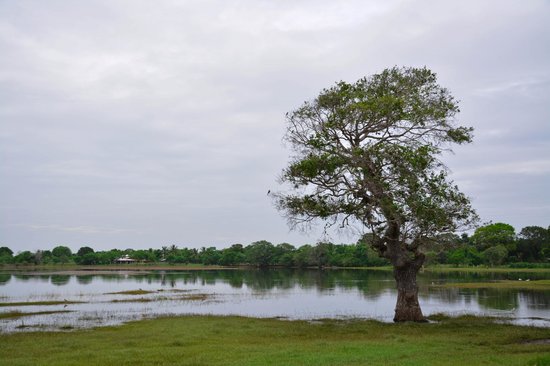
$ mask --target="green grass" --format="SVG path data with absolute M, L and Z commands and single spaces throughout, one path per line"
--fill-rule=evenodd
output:
M 455 283 L 451 282 L 441 285 L 434 285 L 431 287 L 460 288 L 476 289 L 487 288 L 519 289 L 529 290 L 533 290 L 546 291 L 550 290 L 550 280 L 517 281 L 507 280 L 500 280 L 502 281 L 487 282 Z
M 152 299 L 154 298 L 132 298 L 130 299 L 116 299 L 109 301 L 112 303 L 141 303 L 157 301 L 163 300 L 167 300 L 167 298 L 163 299 L 158 298 Z
M 514 268 L 506 266 L 492 267 L 481 266 L 465 267 L 457 267 L 446 265 L 436 265 L 432 266 L 428 266 L 423 269 L 424 271 L 431 272 L 443 273 L 448 272 L 457 272 L 480 273 L 542 273 L 546 273 L 550 272 L 550 268 Z
M 62 313 L 73 312 L 69 310 L 61 310 L 59 311 L 51 311 L 29 312 L 13 311 L 7 312 L 0 312 L 0 319 L 17 318 L 26 316 L 41 315 L 46 315 L 60 313 Z
M 197 294 L 189 294 L 172 297 L 163 296 L 159 297 L 151 298 L 141 298 L 119 299 L 114 299 L 109 302 L 116 303 L 134 303 L 139 302 L 143 303 L 146 302 L 169 301 L 205 301 L 211 298 L 213 295 L 199 293 Z
M 140 289 L 138 290 L 132 290 L 116 292 L 104 293 L 107 295 L 119 294 L 122 295 L 141 295 L 155 293 L 157 292 L 153 291 L 149 291 Z
M 550 329 L 522 327 L 494 323 L 491 319 L 467 317 L 443 320 L 437 323 L 425 324 L 386 324 L 373 321 L 342 321 L 330 320 L 314 322 L 232 317 L 192 316 L 164 318 L 135 322 L 121 326 L 59 333 L 25 333 L 0 335 L 0 359 L 3 365 L 210 365 L 313 365 L 317 366 L 360 365 L 550 365 L 550 345 L 542 341 L 550 338 Z
M 19 306 L 44 306 L 57 305 L 76 304 L 80 304 L 85 302 L 75 301 L 34 301 L 32 302 L 0 302 L 0 307 Z

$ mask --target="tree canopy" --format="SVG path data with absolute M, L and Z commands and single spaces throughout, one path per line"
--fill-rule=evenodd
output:
M 414 271 L 414 278 L 425 257 L 418 247 L 435 236 L 471 226 L 478 218 L 468 199 L 448 177 L 447 169 L 439 157 L 454 144 L 469 143 L 472 139 L 472 128 L 455 125 L 455 117 L 459 110 L 457 102 L 448 90 L 438 85 L 435 74 L 426 68 L 394 68 L 363 78 L 352 84 L 342 81 L 320 93 L 318 97 L 287 114 L 288 127 L 284 138 L 294 153 L 289 164 L 282 174 L 282 182 L 290 185 L 290 191 L 276 194 L 278 208 L 285 212 L 292 225 L 311 223 L 319 219 L 325 221 L 327 226 L 338 224 L 344 227 L 358 223 L 369 232 L 371 245 L 384 257 L 392 262 L 396 271 Z M 398 276 L 405 275 L 394 272 L 399 286 Z

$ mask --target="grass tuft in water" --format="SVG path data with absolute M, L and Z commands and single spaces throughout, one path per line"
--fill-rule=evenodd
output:
M 0 319 L 17 318 L 26 316 L 41 315 L 47 315 L 61 313 L 66 313 L 73 312 L 70 310 L 48 311 L 32 312 L 25 312 L 17 311 L 13 311 L 0 313 Z
M 525 280 L 500 280 L 502 281 L 486 282 L 472 282 L 466 283 L 462 282 L 451 282 L 441 285 L 432 285 L 432 287 L 454 288 L 477 289 L 495 288 L 500 289 L 514 289 L 535 290 L 546 291 L 550 290 L 550 280 L 535 280 L 531 281 Z
M 150 291 L 139 289 L 137 290 L 132 290 L 116 292 L 105 293 L 105 295 L 138 295 L 151 294 L 156 292 L 154 291 Z
M 86 302 L 76 301 L 67 301 L 63 300 L 65 301 L 40 301 L 18 302 L 4 302 L 0 303 L 0 307 L 19 306 L 47 306 L 60 305 L 77 304 L 81 304 Z

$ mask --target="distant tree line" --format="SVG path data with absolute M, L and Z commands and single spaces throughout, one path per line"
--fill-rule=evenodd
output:
M 82 247 L 74 254 L 68 246 L 57 246 L 52 250 L 24 251 L 14 254 L 10 248 L 0 247 L 0 264 L 65 264 L 69 263 L 87 265 L 114 264 L 117 259 L 126 255 L 138 261 L 153 263 L 188 264 L 216 265 L 225 266 L 248 265 L 262 267 L 280 266 L 285 267 L 315 267 L 338 266 L 346 267 L 361 266 L 374 266 L 387 265 L 386 261 L 378 257 L 377 253 L 363 243 L 358 243 L 350 245 L 343 244 L 321 243 L 314 245 L 304 245 L 298 248 L 286 243 L 275 245 L 267 241 L 263 240 L 246 245 L 236 244 L 224 249 L 218 249 L 214 247 L 190 248 L 179 248 L 175 245 L 164 246 L 159 249 L 136 250 L 132 249 L 114 249 L 106 251 L 96 251 L 88 246 Z
M 426 253 L 428 264 L 433 263 L 460 265 L 487 265 L 491 266 L 507 264 L 513 267 L 532 266 L 533 263 L 550 263 L 550 227 L 529 226 L 525 227 L 517 234 L 511 225 L 503 223 L 493 223 L 477 228 L 472 236 L 465 235 L 459 236 L 454 234 L 434 240 L 434 245 L 428 246 Z
M 151 263 L 188 264 L 218 265 L 225 266 L 247 265 L 261 267 L 355 267 L 388 265 L 387 260 L 380 258 L 377 252 L 368 245 L 369 238 L 367 234 L 363 239 L 353 244 L 335 244 L 327 242 L 321 242 L 314 245 L 304 245 L 297 248 L 291 244 L 283 243 L 276 245 L 264 240 L 255 242 L 248 245 L 235 244 L 221 250 L 214 247 L 190 248 L 179 248 L 175 245 L 164 246 L 159 249 L 135 250 L 134 249 L 97 251 L 88 246 L 82 247 L 74 254 L 68 246 L 56 246 L 51 250 L 23 251 L 16 254 L 8 247 L 0 247 L 0 264 L 68 264 L 90 265 L 113 264 L 117 259 L 126 255 L 135 260 Z M 518 267 L 539 263 L 543 265 L 550 262 L 550 227 L 529 226 L 524 228 L 517 234 L 512 226 L 504 223 L 494 223 L 478 228 L 472 236 L 452 234 L 432 239 L 426 246 L 427 264 L 449 264 L 459 266 L 486 265 L 492 266 L 507 264 Z

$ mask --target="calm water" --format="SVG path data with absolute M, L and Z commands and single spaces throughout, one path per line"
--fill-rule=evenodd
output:
M 0 306 L 0 313 L 15 311 L 28 312 L 51 311 L 66 311 L 62 313 L 29 316 L 0 320 L 1 332 L 64 329 L 118 324 L 127 321 L 172 314 L 203 314 L 236 315 L 260 317 L 279 317 L 292 319 L 345 318 L 373 318 L 385 321 L 392 321 L 396 297 L 395 284 L 391 272 L 362 270 L 295 271 L 291 270 L 214 270 L 210 271 L 155 271 L 147 272 L 119 271 L 105 272 L 0 272 L 0 303 L 38 301 L 78 301 L 83 303 L 75 304 L 39 306 Z M 451 315 L 470 314 L 512 317 L 516 323 L 550 326 L 550 291 L 535 291 L 500 289 L 444 289 L 436 286 L 448 282 L 469 282 L 505 279 L 533 279 L 550 278 L 550 274 L 461 273 L 421 273 L 419 277 L 421 307 L 425 315 L 443 312 Z M 142 289 L 150 293 L 135 295 L 121 294 L 116 292 Z

